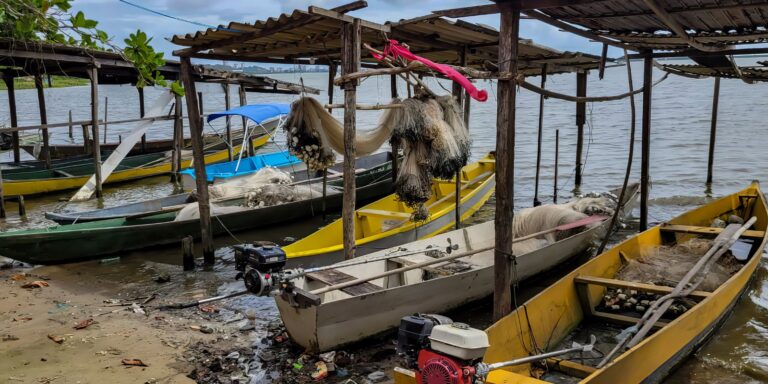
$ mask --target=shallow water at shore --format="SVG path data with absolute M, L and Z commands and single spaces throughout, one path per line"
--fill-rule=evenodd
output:
M 720 101 L 719 132 L 715 157 L 715 182 L 710 188 L 705 185 L 712 79 L 696 80 L 672 76 L 654 89 L 651 175 L 653 182 L 650 204 L 650 221 L 660 222 L 704 203 L 710 199 L 743 188 L 753 179 L 768 180 L 768 160 L 764 155 L 768 140 L 764 130 L 768 91 L 765 87 L 746 85 L 737 80 L 723 80 Z M 718 334 L 668 379 L 668 383 L 768 382 L 768 268 L 763 264 L 756 275 L 752 285 Z M 601 191 L 615 186 L 621 182 L 625 166 L 629 127 L 628 101 L 588 104 L 588 125 L 585 129 L 585 158 L 583 191 Z M 283 241 L 286 236 L 300 238 L 325 224 L 320 217 L 259 231 L 244 232 L 217 238 L 217 264 L 212 270 L 184 275 L 166 289 L 182 292 L 202 290 L 211 295 L 240 290 L 241 282 L 234 282 L 229 245 L 245 241 L 262 240 Z M 552 201 L 554 161 L 554 129 L 561 129 L 558 201 L 565 201 L 572 192 L 575 144 L 574 104 L 547 99 L 541 173 L 540 200 Z M 178 272 L 179 246 L 128 253 L 113 263 L 86 262 L 66 266 L 85 274 L 98 271 L 104 277 L 142 289 L 147 275 L 166 268 Z M 518 95 L 518 121 L 516 150 L 515 201 L 517 209 L 530 206 L 533 197 L 536 151 L 535 145 L 538 97 L 522 89 Z M 66 206 L 72 210 L 86 210 L 168 195 L 177 190 L 166 175 L 134 182 L 105 187 L 105 199 Z M 27 200 L 27 217 L 20 218 L 14 214 L 15 202 L 8 203 L 10 218 L 0 222 L 0 231 L 42 227 L 53 224 L 42 217 L 45 211 L 60 209 L 71 191 Z M 71 107 L 75 120 L 89 117 L 88 87 L 46 90 L 49 121 L 62 122 Z M 473 103 L 470 128 L 473 139 L 473 160 L 494 149 L 496 105 L 493 95 L 487 103 Z M 128 86 L 105 86 L 99 93 L 110 98 L 110 120 L 139 115 L 136 90 Z M 612 68 L 601 82 L 591 74 L 588 95 L 618 94 L 626 91 L 625 68 Z M 389 79 L 370 79 L 363 82 L 358 92 L 361 103 L 384 103 L 389 100 Z M 17 92 L 21 125 L 38 124 L 35 90 Z M 271 316 L 278 314 L 271 299 L 240 296 L 227 304 L 242 308 L 251 307 Z M 280 74 L 274 77 L 296 82 L 303 79 L 306 84 L 323 90 L 320 99 L 325 100 L 326 74 Z M 206 112 L 223 109 L 222 91 L 219 85 L 200 85 L 198 90 L 204 93 Z M 487 325 L 490 308 L 485 301 L 465 308 L 463 312 L 469 322 L 477 326 Z M 575 90 L 575 75 L 558 75 L 548 78 L 548 88 L 570 94 Z M 248 94 L 249 103 L 270 102 L 291 102 L 296 96 Z M 377 120 L 379 113 L 359 111 L 360 130 L 372 127 Z M 170 135 L 170 125 L 163 123 L 152 128 L 148 138 L 164 138 Z M 521 300 L 543 288 L 554 276 L 532 283 L 521 295 Z M 109 125 L 108 140 L 115 141 L 131 127 Z M 284 135 L 280 134 L 260 152 L 268 152 L 284 148 Z M 0 124 L 7 123 L 7 95 L 0 91 Z M 65 130 L 53 130 L 52 143 L 70 142 Z M 639 140 L 632 179 L 639 178 Z M 478 86 L 495 93 L 495 83 L 481 82 Z M 223 124 L 215 121 L 209 130 L 223 133 Z M 493 210 L 490 203 L 480 214 L 491 219 Z M 637 83 L 640 78 L 640 63 L 632 63 Z M 158 92 L 147 90 L 148 106 Z M 233 119 L 234 129 L 239 129 L 239 119 Z M 233 100 L 237 100 L 236 90 L 231 88 Z M 640 121 L 638 115 L 637 128 L 639 139 Z M 343 96 L 336 90 L 336 101 Z M 642 102 L 637 99 L 638 114 Z M 443 90 L 433 83 L 433 89 Z

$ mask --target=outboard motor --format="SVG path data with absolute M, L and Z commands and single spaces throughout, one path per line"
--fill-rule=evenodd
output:
M 245 283 L 246 288 L 252 293 L 258 296 L 267 296 L 273 291 L 279 288 L 280 279 L 281 279 L 280 273 L 285 265 L 287 258 L 285 252 L 278 246 L 274 244 L 256 243 L 252 244 L 235 245 L 235 267 L 239 271 L 238 278 L 242 277 Z

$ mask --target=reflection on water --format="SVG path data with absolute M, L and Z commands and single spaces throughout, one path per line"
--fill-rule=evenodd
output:
M 747 85 L 738 80 L 722 80 L 714 185 L 705 185 L 710 112 L 713 80 L 671 77 L 653 89 L 651 169 L 652 184 L 650 221 L 659 222 L 707 202 L 711 198 L 741 189 L 754 179 L 768 180 L 768 159 L 764 154 L 768 139 L 763 131 L 768 87 Z M 757 273 L 753 287 L 735 309 L 721 331 L 693 358 L 689 360 L 669 379 L 670 383 L 757 382 L 768 381 L 768 302 L 767 269 L 763 266 Z M 168 268 L 180 277 L 165 289 L 200 290 L 213 294 L 239 289 L 241 284 L 232 280 L 231 252 L 226 246 L 243 241 L 262 240 L 283 241 L 286 236 L 300 238 L 325 224 L 320 217 L 298 223 L 220 237 L 216 240 L 218 263 L 211 271 L 187 274 L 167 265 L 180 263 L 179 246 L 130 253 L 109 264 L 92 262 L 66 266 L 128 284 L 141 284 L 142 277 Z M 588 104 L 588 122 L 586 131 L 583 192 L 608 190 L 620 183 L 625 169 L 629 127 L 628 100 Z M 27 218 L 15 216 L 15 202 L 8 203 L 10 218 L 0 222 L 0 230 L 15 230 L 52 225 L 42 216 L 45 211 L 61 209 L 84 210 L 116 205 L 172 194 L 175 188 L 166 175 L 125 184 L 106 186 L 103 200 L 72 204 L 63 203 L 72 193 L 65 192 L 27 200 Z M 546 102 L 540 190 L 540 201 L 552 202 L 555 129 L 560 129 L 559 201 L 565 201 L 572 192 L 576 134 L 574 104 L 549 98 Z M 530 206 L 533 199 L 536 152 L 536 130 L 538 114 L 538 95 L 521 89 L 518 96 L 515 165 L 515 203 L 518 208 Z M 74 120 L 89 119 L 89 87 L 45 89 L 49 121 L 63 122 L 71 108 Z M 496 101 L 493 95 L 486 103 L 473 102 L 470 127 L 473 140 L 473 160 L 495 148 Z M 138 116 L 138 94 L 131 86 L 102 86 L 99 95 L 109 97 L 109 120 Z M 589 77 L 588 94 L 593 96 L 623 93 L 627 89 L 625 68 L 607 70 L 604 81 L 593 75 Z M 360 103 L 386 103 L 389 99 L 389 79 L 372 78 L 364 81 L 357 90 Z M 35 90 L 17 91 L 20 125 L 39 124 Z M 203 92 L 206 113 L 223 109 L 224 99 L 220 85 L 200 84 L 198 90 Z M 327 75 L 321 73 L 273 75 L 278 78 L 318 88 L 325 94 Z M 575 93 L 575 75 L 556 75 L 549 78 L 548 89 L 569 94 Z M 272 299 L 240 297 L 234 303 L 253 305 L 266 314 L 276 315 Z M 291 103 L 297 96 L 288 95 L 248 94 L 249 103 L 280 102 Z M 172 132 L 171 122 L 158 122 L 148 132 L 149 139 L 169 138 Z M 364 130 L 376 124 L 380 112 L 360 111 L 358 129 Z M 70 140 L 65 129 L 52 129 L 52 143 L 80 142 L 78 132 Z M 116 141 L 130 130 L 131 125 L 108 125 L 108 140 Z M 0 125 L 9 125 L 6 92 L 0 92 Z M 280 134 L 261 151 L 266 152 L 284 148 L 284 134 Z M 632 179 L 639 179 L 639 120 L 638 139 Z M 209 132 L 224 133 L 223 119 L 206 127 Z M 478 86 L 495 95 L 495 82 L 479 82 Z M 642 64 L 635 61 L 632 65 L 638 89 Z M 148 105 L 160 92 L 149 88 L 146 92 Z M 487 218 L 492 217 L 492 202 L 481 213 Z M 240 119 L 232 119 L 234 129 L 241 129 Z M 433 80 L 427 80 L 434 90 L 443 91 Z M 237 101 L 236 88 L 231 88 L 231 98 Z M 342 117 L 342 110 L 334 110 L 335 116 Z M 0 158 L 9 159 L 9 153 L 3 153 Z M 406 93 L 402 82 L 399 94 Z M 535 285 L 547 286 L 545 281 Z

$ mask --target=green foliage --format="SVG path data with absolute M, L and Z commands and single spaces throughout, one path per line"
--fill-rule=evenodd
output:
M 4 6 L 0 10 L 0 37 L 9 38 L 26 41 L 39 41 L 85 47 L 91 49 L 100 49 L 122 51 L 126 59 L 132 62 L 140 75 L 136 86 L 156 85 L 168 87 L 168 83 L 157 69 L 166 64 L 162 53 L 155 52 L 150 43 L 152 39 L 139 30 L 125 39 L 126 47 L 123 51 L 111 44 L 110 38 L 106 32 L 97 28 L 98 22 L 88 18 L 81 10 L 74 14 L 69 13 L 73 0 L 2 0 Z M 174 93 L 183 95 L 183 88 L 176 82 L 170 86 Z

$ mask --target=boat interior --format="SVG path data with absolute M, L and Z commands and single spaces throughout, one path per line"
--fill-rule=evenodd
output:
M 631 238 L 588 262 L 538 295 L 486 330 L 492 343 L 484 358 L 487 363 L 502 361 L 568 348 L 575 342 L 585 345 L 593 334 L 598 339 L 593 351 L 567 355 L 563 358 L 550 358 L 537 363 L 516 366 L 490 374 L 488 383 L 578 382 L 596 372 L 601 362 L 645 364 L 651 358 L 647 355 L 640 360 L 633 360 L 639 348 L 647 347 L 646 351 L 673 351 L 685 347 L 685 340 L 700 338 L 700 333 L 709 331 L 727 315 L 727 304 L 708 299 L 717 295 L 736 296 L 748 283 L 748 278 L 761 256 L 768 223 L 765 206 L 761 192 L 754 186 L 741 192 L 724 197 Z M 704 280 L 701 285 L 686 296 L 674 300 L 658 321 L 638 322 L 647 310 L 664 295 L 672 293 L 679 280 L 669 281 L 676 269 L 679 276 L 688 272 L 713 246 L 713 239 L 727 230 L 724 223 L 734 223 L 737 227 L 754 216 L 757 220 L 719 259 L 715 258 L 691 283 Z M 634 333 L 627 331 L 639 324 L 651 327 L 649 332 L 630 345 L 622 344 L 623 339 L 630 340 L 639 333 L 636 326 Z M 652 257 L 661 257 L 660 262 L 654 265 Z M 722 275 L 720 280 L 709 278 L 718 273 Z M 677 256 L 685 258 L 690 264 L 684 264 Z M 615 347 L 616 353 L 606 358 Z M 717 314 L 725 314 L 717 320 Z

